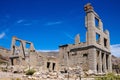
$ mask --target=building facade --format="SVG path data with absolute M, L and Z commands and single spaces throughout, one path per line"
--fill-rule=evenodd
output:
M 68 44 L 59 46 L 60 49 L 59 54 L 59 58 L 60 62 L 59 63 L 60 67 L 60 71 L 69 71 L 69 68 L 74 68 L 75 66 L 79 66 L 84 71 L 89 71 L 89 70 L 93 71 L 94 74 L 105 74 L 109 72 L 113 72 L 112 71 L 111 57 L 110 46 L 109 31 L 107 30 L 103 31 L 103 24 L 100 18 L 97 13 L 96 13 L 91 5 L 89 3 L 85 5 L 84 8 L 86 14 L 85 18 L 86 34 L 86 42 L 80 42 L 80 35 L 78 34 L 76 35 L 75 40 L 75 44 Z

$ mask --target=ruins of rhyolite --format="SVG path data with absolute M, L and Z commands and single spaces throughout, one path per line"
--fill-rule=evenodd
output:
M 92 4 L 86 4 L 84 7 L 84 9 L 86 13 L 85 19 L 86 33 L 86 42 L 80 42 L 80 35 L 78 34 L 76 35 L 75 40 L 75 44 L 68 44 L 59 46 L 59 52 L 53 53 L 55 52 L 52 52 L 44 53 L 36 51 L 32 42 L 27 41 L 20 39 L 16 37 L 13 37 L 12 40 L 10 55 L 10 64 L 13 66 L 19 66 L 33 68 L 43 71 L 43 70 L 49 72 L 54 71 L 59 72 L 66 73 L 75 68 L 79 68 L 82 71 L 91 71 L 95 74 L 105 74 L 109 72 L 112 72 L 111 56 L 110 47 L 109 31 L 107 30 L 103 31 L 103 24 L 100 18 L 91 5 Z
M 75 38 L 75 44 L 70 44 L 62 45 L 60 46 L 59 57 L 60 59 L 59 63 L 60 67 L 60 71 L 69 71 L 69 67 L 75 68 L 73 67 L 78 66 L 80 66 L 81 67 L 83 71 L 88 71 L 90 70 L 94 72 L 94 74 L 105 74 L 109 72 L 112 72 L 112 70 L 111 58 L 110 45 L 109 34 L 108 30 L 103 31 L 103 24 L 100 18 L 97 13 L 96 13 L 91 5 L 92 4 L 88 4 L 84 6 L 84 9 L 86 13 L 85 19 L 86 33 L 86 42 L 80 42 L 80 37 L 78 33 L 76 37 Z

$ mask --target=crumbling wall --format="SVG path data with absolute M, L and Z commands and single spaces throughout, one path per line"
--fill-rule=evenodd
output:
M 16 66 L 14 65 L 26 66 L 30 67 L 31 66 L 36 66 L 38 62 L 37 63 L 38 56 L 37 58 L 38 55 L 36 51 L 35 50 L 33 43 L 31 42 L 20 39 L 14 36 L 12 39 L 11 50 L 11 54 L 10 59 L 11 65 L 12 65 Z

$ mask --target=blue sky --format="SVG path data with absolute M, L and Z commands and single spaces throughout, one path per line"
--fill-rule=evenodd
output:
M 75 35 L 79 33 L 81 38 L 81 42 L 85 42 L 85 32 L 86 34 L 85 25 L 85 19 L 84 21 L 85 14 L 84 9 L 84 5 L 90 1 L 91 2 L 93 6 L 95 11 L 98 13 L 102 20 L 104 25 L 104 29 L 108 29 L 110 32 L 110 36 L 111 40 L 110 40 L 112 51 L 113 52 L 120 56 L 119 54 L 120 52 L 120 45 L 119 47 L 120 41 L 120 35 L 119 37 L 120 31 L 120 15 L 119 17 L 120 11 L 120 4 L 119 6 L 120 1 L 118 0 L 0 0 L 0 46 L 10 49 L 11 40 L 12 36 L 16 36 L 19 38 L 33 42 L 36 49 L 39 50 L 58 50 L 58 46 L 63 44 L 74 43 L 74 39 Z M 116 48 L 117 45 L 117 52 L 114 51 Z M 113 51 L 113 47 L 115 48 Z

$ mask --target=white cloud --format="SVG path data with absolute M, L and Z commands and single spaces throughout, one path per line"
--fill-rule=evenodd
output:
M 1 40 L 4 36 L 5 38 L 6 33 L 5 35 L 5 32 L 3 32 L 0 34 L 0 38 Z
M 60 50 L 57 49 L 55 50 L 36 50 L 39 52 L 58 52 Z
M 21 19 L 17 21 L 18 24 L 23 22 L 25 20 Z
M 59 24 L 63 23 L 60 21 L 56 21 L 58 22 L 48 22 L 44 25 L 49 26 Z
M 117 57 L 120 57 L 120 44 L 115 44 L 110 46 L 111 48 L 111 53 Z

